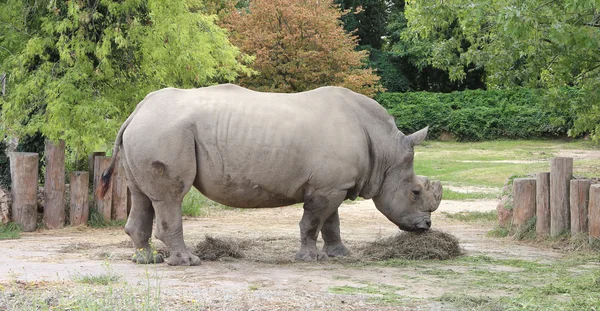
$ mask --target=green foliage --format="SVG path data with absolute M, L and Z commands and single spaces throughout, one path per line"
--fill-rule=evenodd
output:
M 0 1 L 1 49 L 0 72 L 8 72 L 9 80 L 6 98 L 0 99 L 2 111 L 0 132 L 21 137 L 38 133 L 52 140 L 64 139 L 69 150 L 83 158 L 88 152 L 106 147 L 113 139 L 120 125 L 144 96 L 151 91 L 165 87 L 198 87 L 235 79 L 239 73 L 245 74 L 249 71 L 235 59 L 241 54 L 227 39 L 226 31 L 215 24 L 216 17 L 202 13 L 200 3 L 192 0 L 186 1 L 131 0 L 120 1 L 100 0 L 86 2 L 68 1 L 38 3 L 38 1 Z
M 491 140 L 501 138 L 519 139 L 541 137 L 560 137 L 565 135 L 572 124 L 571 116 L 560 111 L 548 109 L 544 104 L 541 96 L 533 90 L 524 88 L 484 91 L 479 90 L 456 92 L 446 94 L 421 92 L 401 93 L 382 93 L 376 99 L 395 117 L 398 128 L 405 133 L 411 133 L 429 125 L 429 138 L 437 138 L 444 131 L 452 133 L 459 141 Z
M 207 209 L 216 207 L 221 208 L 228 209 L 229 207 L 220 204 L 213 201 L 202 195 L 197 189 L 193 188 L 185 195 L 182 205 L 182 215 L 186 216 L 197 217 L 204 215 L 208 213 Z
M 485 80 L 489 88 L 501 88 L 517 86 L 525 86 L 547 90 L 547 98 L 553 99 L 549 104 L 565 111 L 574 111 L 576 115 L 569 134 L 574 135 L 586 132 L 600 134 L 600 60 L 598 52 L 600 48 L 600 16 L 598 12 L 599 0 L 559 0 L 555 1 L 537 0 L 528 1 L 510 0 L 491 1 L 483 0 L 462 0 L 432 1 L 412 0 L 407 2 L 405 13 L 408 28 L 401 35 L 403 39 L 421 48 L 418 55 L 422 62 L 448 72 L 452 80 L 465 79 L 469 68 L 485 68 Z M 561 93 L 561 88 L 572 86 L 576 91 L 576 97 Z
M 0 186 L 6 190 L 10 190 L 11 188 L 10 162 L 8 154 L 6 152 L 7 145 L 4 140 L 0 140 Z
M 402 66 L 402 60 L 398 58 L 395 54 L 385 51 L 378 50 L 369 46 L 360 46 L 357 48 L 367 50 L 369 53 L 369 58 L 366 67 L 374 69 L 376 73 L 380 78 L 379 83 L 385 88 L 387 92 L 405 92 L 411 90 L 410 82 L 400 69 Z
M 10 222 L 4 225 L 0 224 L 0 240 L 12 239 L 16 239 L 20 238 L 21 227 L 17 224 L 13 222 Z
M 389 3 L 385 0 L 336 0 L 335 3 L 340 5 L 341 9 L 349 11 L 340 19 L 343 21 L 346 32 L 353 33 L 358 36 L 360 45 L 368 45 L 375 49 L 381 49 L 384 42 L 389 15 Z
M 125 227 L 126 221 L 124 220 L 108 220 L 104 219 L 103 215 L 95 208 L 90 208 L 89 215 L 88 224 L 90 227 L 97 228 Z

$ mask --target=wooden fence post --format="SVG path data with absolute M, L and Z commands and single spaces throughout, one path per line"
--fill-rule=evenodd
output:
M 573 169 L 573 158 L 562 157 L 558 157 L 551 160 L 550 179 L 550 199 L 551 221 L 550 236 L 555 237 L 568 231 L 570 224 L 570 211 L 569 206 L 570 194 L 570 180 L 572 179 Z
M 537 174 L 536 179 L 536 235 L 540 237 L 544 236 L 548 236 L 550 232 L 550 189 L 549 191 L 550 183 L 550 172 L 542 172 Z
M 75 171 L 70 174 L 70 225 L 75 226 L 87 223 L 89 216 L 89 204 L 88 200 L 89 194 L 89 173 L 85 171 Z
M 44 199 L 43 222 L 47 229 L 53 229 L 64 227 L 65 217 L 65 142 L 61 140 L 56 144 L 50 141 L 46 141 L 45 148 L 46 167 L 44 185 Z
M 589 192 L 591 181 L 574 179 L 570 181 L 570 224 L 571 234 L 575 235 L 582 232 L 587 233 L 588 231 L 588 210 Z
M 88 163 L 89 167 L 88 171 L 89 173 L 90 183 L 91 183 L 95 182 L 91 179 L 95 177 L 94 169 L 95 163 L 95 158 L 99 156 L 105 156 L 106 154 L 106 152 L 92 152 L 88 157 Z
M 525 225 L 529 220 L 535 216 L 536 208 L 536 179 L 532 178 L 518 178 L 514 180 L 513 189 L 513 200 L 514 204 L 513 213 L 513 225 L 518 226 Z
M 600 184 L 594 184 L 590 186 L 589 199 L 588 213 L 589 235 L 589 239 L 590 243 L 595 243 L 600 241 Z
M 109 165 L 111 158 L 112 157 L 102 156 L 95 157 L 93 190 L 94 196 L 95 206 L 98 211 L 103 217 L 104 220 L 107 221 L 111 220 L 112 190 L 112 178 L 108 190 L 101 201 L 96 194 L 96 191 L 100 181 L 102 175 L 105 170 Z
M 125 173 L 124 168 L 121 161 L 120 156 L 118 156 L 116 166 L 113 175 L 113 189 L 112 199 L 113 219 L 118 220 L 126 220 L 128 215 L 127 206 L 127 186 Z
M 21 226 L 21 229 L 26 232 L 35 231 L 37 226 L 37 207 L 38 173 L 38 163 L 39 155 L 36 153 L 12 152 L 10 155 L 10 166 L 12 185 L 12 195 L 13 199 L 12 206 L 12 213 L 13 221 Z

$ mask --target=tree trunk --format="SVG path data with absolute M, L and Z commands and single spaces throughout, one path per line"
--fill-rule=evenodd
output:
M 75 171 L 70 174 L 70 222 L 72 226 L 75 226 L 87 223 L 89 216 L 89 204 L 88 200 L 89 196 L 89 173 L 84 171 Z
M 14 152 L 10 154 L 10 167 L 12 183 L 12 217 L 14 222 L 20 225 L 22 230 L 26 232 L 35 231 L 37 226 L 37 207 L 38 163 L 39 155 L 36 153 Z
M 551 226 L 550 231 L 550 236 L 555 237 L 569 231 L 570 223 L 569 195 L 570 189 L 570 180 L 572 179 L 573 169 L 573 158 L 559 157 L 551 160 L 550 189 Z
M 89 169 L 88 169 L 90 181 L 88 182 L 92 183 L 95 182 L 91 179 L 95 177 L 94 169 L 95 163 L 95 158 L 98 156 L 105 156 L 106 154 L 106 152 L 92 152 L 88 157 L 88 163 Z
M 591 183 L 589 180 L 579 180 L 575 179 L 570 181 L 570 220 L 571 234 L 575 235 L 582 232 L 587 233 L 588 231 L 588 212 L 589 190 Z
M 127 220 L 127 189 L 126 178 L 124 168 L 121 161 L 120 156 L 118 156 L 117 163 L 115 170 L 113 174 L 113 190 L 112 199 L 113 219 L 118 220 Z
M 514 180 L 513 189 L 513 225 L 518 227 L 524 225 L 535 216 L 536 206 L 536 179 L 532 178 L 519 178 Z
M 103 156 L 95 156 L 94 174 L 95 174 L 93 187 L 95 205 L 97 210 L 106 222 L 107 221 L 111 220 L 112 202 L 112 191 L 107 191 L 103 198 L 99 199 L 96 193 L 96 191 L 103 173 L 110 163 L 111 157 Z M 108 188 L 108 190 L 112 189 L 112 178 Z
M 537 174 L 536 181 L 536 218 L 537 216 L 536 225 L 536 235 L 540 237 L 544 236 L 548 236 L 550 232 L 550 192 L 549 188 L 550 184 L 550 172 L 542 172 Z
M 50 141 L 46 141 L 45 148 L 46 167 L 44 185 L 44 199 L 43 222 L 46 228 L 53 229 L 64 227 L 65 219 L 65 142 L 61 140 L 56 144 Z
M 589 235 L 590 243 L 596 242 L 600 241 L 600 184 L 594 184 L 590 186 L 588 213 L 589 212 L 588 218 L 589 226 Z

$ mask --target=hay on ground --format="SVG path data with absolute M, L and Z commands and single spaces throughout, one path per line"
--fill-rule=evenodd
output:
M 213 261 L 218 260 L 224 257 L 237 258 L 244 258 L 245 256 L 242 250 L 248 247 L 248 241 L 243 240 L 239 241 L 229 238 L 218 238 L 206 235 L 204 241 L 198 243 L 194 249 L 194 253 L 202 260 Z
M 458 239 L 454 235 L 439 231 L 432 230 L 422 233 L 403 232 L 389 237 L 380 239 L 364 246 L 360 250 L 363 257 L 373 260 L 404 259 L 410 260 L 433 259 L 444 260 L 456 257 L 462 254 Z

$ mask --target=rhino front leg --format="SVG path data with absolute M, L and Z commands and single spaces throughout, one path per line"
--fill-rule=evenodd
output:
M 199 257 L 191 253 L 187 248 L 184 242 L 183 235 L 181 203 L 182 199 L 177 202 L 163 201 L 157 202 L 153 202 L 157 216 L 155 236 L 165 244 L 169 250 L 170 255 L 167 259 L 167 264 L 175 266 L 192 266 L 199 265 L 200 261 Z
M 338 210 L 336 210 L 325 222 L 322 227 L 321 232 L 322 237 L 324 241 L 323 251 L 330 257 L 346 256 L 349 252 L 341 240 L 340 231 L 340 222 Z
M 304 211 L 302 219 L 300 222 L 300 227 L 301 243 L 300 248 L 296 255 L 296 260 L 307 261 L 327 260 L 328 256 L 326 252 L 319 250 L 316 245 L 318 234 L 326 220 L 335 212 L 343 200 L 345 193 L 337 192 L 332 194 L 326 195 L 314 193 L 306 198 L 304 204 Z
M 149 243 L 152 233 L 152 228 L 154 215 L 154 211 L 150 199 L 138 189 L 136 185 L 130 182 L 128 186 L 131 191 L 132 205 L 131 211 L 125 227 L 125 231 L 130 237 L 134 244 L 135 252 L 132 258 L 132 261 L 142 264 L 157 263 L 162 263 L 164 260 L 161 254 L 155 254 Z

